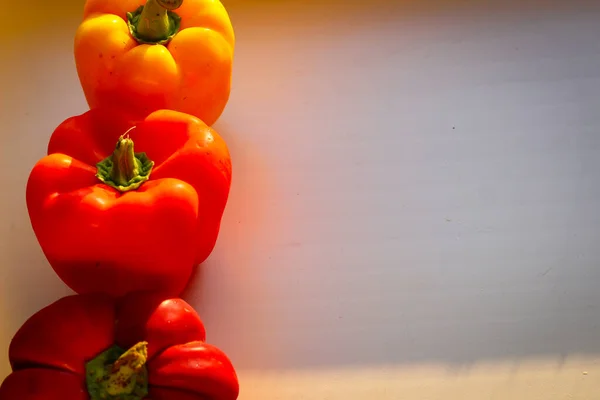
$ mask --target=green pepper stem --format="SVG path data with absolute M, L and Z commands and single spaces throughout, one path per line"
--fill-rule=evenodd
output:
M 184 0 L 147 0 L 141 12 L 139 19 L 136 24 L 136 33 L 139 38 L 147 42 L 158 42 L 167 39 L 171 34 L 173 30 L 172 26 L 173 22 L 167 12 L 179 8 Z
M 90 400 L 141 400 L 146 398 L 148 393 L 148 375 L 146 365 L 148 355 L 147 342 L 139 342 L 126 351 L 117 346 L 113 346 L 86 363 L 86 384 Z
M 113 182 L 114 182 L 118 185 L 124 186 L 133 178 L 139 174 L 139 166 L 140 162 L 135 157 L 134 148 L 134 144 L 131 139 L 121 136 L 112 155 L 113 167 L 110 176 Z
M 134 390 L 137 381 L 137 377 L 142 370 L 147 360 L 147 342 L 140 342 L 128 350 L 119 357 L 112 366 L 111 370 L 108 376 L 106 387 L 107 393 L 112 396 L 116 396 L 126 394 L 131 394 Z
M 97 172 L 96 176 L 104 183 L 122 192 L 137 189 L 144 182 L 148 180 L 154 164 L 144 153 L 134 153 L 134 142 L 128 137 L 128 133 L 132 128 L 121 136 L 117 142 L 114 152 L 109 156 L 97 164 Z

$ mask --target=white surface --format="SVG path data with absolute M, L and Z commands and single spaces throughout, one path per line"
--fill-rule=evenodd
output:
M 596 399 L 600 372 L 600 270 L 599 155 L 600 145 L 600 3 L 592 1 L 431 1 L 420 2 L 226 1 L 237 32 L 234 88 L 229 106 L 216 127 L 229 142 L 234 162 L 234 184 L 217 248 L 186 296 L 206 320 L 209 341 L 225 350 L 239 370 L 242 400 L 350 399 Z M 3 325 L 0 340 L 4 349 L 20 324 L 37 309 L 69 292 L 48 267 L 31 231 L 24 202 L 24 187 L 31 165 L 44 154 L 48 135 L 61 120 L 86 110 L 72 63 L 71 42 L 80 4 L 74 4 L 40 49 L 34 34 L 12 40 L 3 54 L 0 177 L 3 186 L 0 252 Z M 10 371 L 4 357 L 0 361 L 1 377 Z

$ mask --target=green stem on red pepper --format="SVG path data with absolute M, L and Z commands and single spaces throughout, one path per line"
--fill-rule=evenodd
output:
M 120 137 L 112 154 L 97 164 L 97 176 L 100 181 L 122 192 L 138 189 L 143 183 L 149 179 L 154 163 L 147 157 L 146 153 L 134 153 L 134 142 L 125 134 Z
M 141 342 L 125 351 L 118 346 L 114 346 L 103 352 L 92 360 L 86 363 L 86 383 L 90 400 L 142 400 L 148 395 L 148 376 L 145 364 L 147 360 L 147 342 Z
M 172 11 L 182 6 L 183 0 L 147 0 L 145 5 L 140 7 L 134 11 L 127 13 L 128 24 L 131 35 L 141 44 L 165 44 L 176 34 L 180 26 L 181 18 Z

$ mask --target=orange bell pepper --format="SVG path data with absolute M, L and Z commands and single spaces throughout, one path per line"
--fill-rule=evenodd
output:
M 141 118 L 159 109 L 169 109 L 186 113 L 197 117 L 210 126 L 219 118 L 229 100 L 235 39 L 233 30 L 226 8 L 217 0 L 122 0 L 87 0 L 84 7 L 83 20 L 76 32 L 74 50 L 77 73 L 88 104 L 92 108 L 107 106 L 117 106 L 129 113 L 135 113 Z

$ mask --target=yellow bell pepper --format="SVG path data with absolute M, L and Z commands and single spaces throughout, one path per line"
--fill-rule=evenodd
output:
M 83 20 L 75 34 L 74 53 L 77 73 L 88 104 L 92 108 L 108 106 L 116 106 L 141 118 L 159 109 L 171 109 L 196 116 L 208 125 L 212 125 L 220 116 L 229 100 L 235 40 L 233 28 L 227 11 L 219 0 L 129 0 L 87 0 L 84 7 Z

